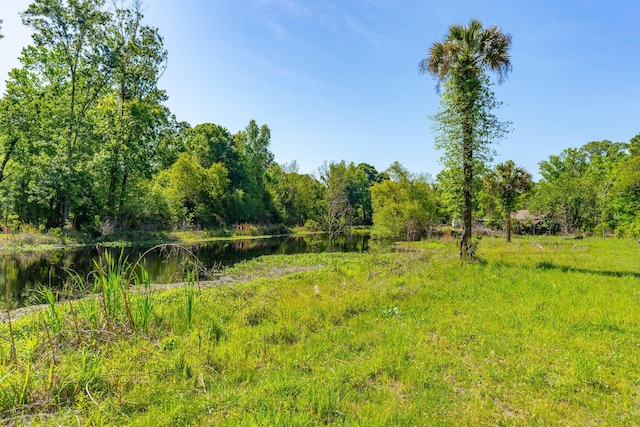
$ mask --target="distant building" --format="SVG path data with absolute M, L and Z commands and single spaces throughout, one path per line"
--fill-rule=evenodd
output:
M 541 216 L 534 215 L 528 210 L 519 210 L 511 214 L 513 220 L 517 221 L 517 228 L 521 233 L 534 234 L 539 234 L 542 232 L 544 232 L 543 227 L 544 218 Z

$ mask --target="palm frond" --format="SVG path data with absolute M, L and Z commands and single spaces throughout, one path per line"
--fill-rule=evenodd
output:
M 441 41 L 435 41 L 429 50 L 429 55 L 419 63 L 419 71 L 423 74 L 430 73 L 441 82 L 446 81 L 457 63 L 464 63 L 478 68 L 478 73 L 485 69 L 490 70 L 498 75 L 498 82 L 502 83 L 511 70 L 511 62 L 509 50 L 511 45 L 511 36 L 503 32 L 499 26 L 493 26 L 485 29 L 479 21 L 474 19 L 466 26 L 458 24 L 450 26 L 446 37 Z

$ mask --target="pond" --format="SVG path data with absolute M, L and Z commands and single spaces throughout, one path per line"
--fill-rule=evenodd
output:
M 212 270 L 264 255 L 283 254 L 290 254 L 331 251 L 336 252 L 367 252 L 369 236 L 365 234 L 339 236 L 329 244 L 328 239 L 318 236 L 290 237 L 205 242 L 196 244 L 182 244 L 182 249 L 173 246 L 159 247 L 141 246 L 106 249 L 116 257 L 122 253 L 130 263 L 134 263 L 144 254 L 143 263 L 148 271 L 151 283 L 170 283 L 182 280 L 182 267 L 187 260 L 193 260 L 193 254 L 198 259 L 201 267 Z M 94 262 L 106 250 L 94 246 L 74 249 L 58 250 L 46 252 L 9 254 L 0 255 L 0 289 L 9 297 L 12 307 L 21 307 L 41 303 L 41 291 L 46 287 L 62 290 L 72 271 L 85 278 L 95 269 Z

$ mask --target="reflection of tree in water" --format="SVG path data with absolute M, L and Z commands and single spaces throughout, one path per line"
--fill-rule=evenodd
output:
M 354 235 L 341 235 L 328 240 L 327 239 L 326 245 L 324 250 L 330 252 L 367 252 L 369 236 L 364 234 L 356 234 Z
M 5 266 L 1 280 L 4 280 L 3 289 L 7 288 L 12 301 L 18 305 L 29 305 L 39 302 L 38 293 L 46 287 L 62 289 L 69 276 L 68 270 L 83 271 L 90 265 L 91 260 L 86 258 L 81 251 L 68 251 L 56 250 L 48 252 L 26 252 L 1 256 Z
M 318 235 L 314 235 L 311 237 L 305 237 L 304 240 L 305 244 L 308 246 L 309 250 L 308 252 L 313 253 L 320 253 L 324 251 L 325 243 L 323 239 Z
M 153 283 L 170 283 L 182 280 L 186 269 L 197 272 L 201 280 L 218 273 L 221 268 L 246 260 L 265 255 L 307 253 L 318 253 L 327 251 L 358 252 L 367 250 L 368 235 L 343 235 L 333 239 L 330 246 L 327 236 L 320 235 L 313 236 L 209 242 L 185 246 L 175 245 L 161 245 L 153 248 L 143 247 L 112 248 L 108 249 L 116 258 L 121 252 L 130 264 L 136 263 L 143 253 L 145 258 L 140 262 L 146 268 Z M 87 247 L 73 250 L 58 250 L 49 252 L 12 254 L 2 256 L 2 263 L 7 263 L 0 276 L 3 291 L 6 285 L 14 305 L 22 306 L 37 303 L 38 291 L 46 287 L 62 290 L 69 277 L 69 270 L 76 272 L 79 276 L 89 281 L 90 272 L 94 270 L 93 260 L 99 260 L 104 253 L 105 248 Z
M 274 243 L 272 242 L 264 241 L 255 239 L 257 240 L 246 240 L 234 241 L 231 245 L 232 249 L 238 251 L 247 251 L 255 249 L 261 247 L 269 246 L 269 243 Z

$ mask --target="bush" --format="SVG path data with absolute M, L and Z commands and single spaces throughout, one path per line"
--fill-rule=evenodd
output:
M 376 238 L 391 239 L 401 239 L 411 241 L 417 240 L 430 235 L 437 223 L 437 206 L 434 193 L 429 184 L 422 179 L 406 176 L 397 181 L 385 181 L 373 185 L 371 189 L 372 197 L 374 227 L 371 234 Z
M 252 224 L 248 223 L 243 223 L 239 224 L 235 224 L 233 228 L 233 235 L 240 236 L 255 236 L 259 235 L 258 227 Z

